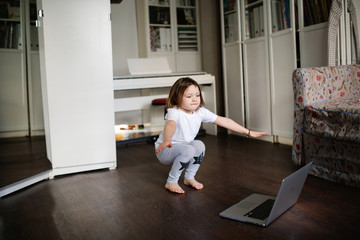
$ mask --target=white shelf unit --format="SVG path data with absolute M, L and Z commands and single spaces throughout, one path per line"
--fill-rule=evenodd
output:
M 265 1 L 266 3 L 267 15 L 269 16 L 267 25 L 268 33 L 269 57 L 270 80 L 271 88 L 271 110 L 272 134 L 278 138 L 287 138 L 288 142 L 292 142 L 293 130 L 293 98 L 292 75 L 297 66 L 296 43 L 296 28 L 294 0 L 273 0 L 271 1 Z M 279 139 L 275 139 L 277 142 Z
M 244 62 L 244 81 L 245 111 L 246 127 L 253 130 L 262 131 L 268 131 L 269 135 L 272 135 L 271 102 L 271 94 L 269 70 L 270 70 L 269 61 L 268 30 L 265 28 L 264 19 L 267 19 L 268 14 L 266 10 L 266 5 L 261 1 L 240 1 L 240 13 L 241 18 L 243 58 Z
M 245 126 L 245 114 L 243 69 L 241 41 L 239 18 L 239 8 L 238 1 L 224 1 L 220 0 L 220 8 L 222 32 L 222 47 L 223 69 L 225 103 L 225 115 L 240 124 Z
M 137 18 L 139 42 L 139 57 L 144 58 L 166 57 L 169 63 L 172 72 L 189 72 L 202 70 L 201 59 L 200 32 L 198 0 L 137 0 L 136 4 L 137 8 Z
M 44 130 L 40 81 L 40 70 L 37 37 L 37 30 L 33 26 L 33 11 L 36 17 L 36 1 L 32 0 L 25 0 L 23 1 L 7 1 L 2 3 L 3 14 L 0 18 L 1 39 L 0 42 L 0 73 L 1 77 L 0 88 L 0 93 L 3 104 L 0 107 L 0 115 L 2 116 L 0 122 L 0 137 L 14 137 L 38 135 L 44 134 Z
M 298 66 L 305 67 L 327 66 L 327 32 L 328 25 L 327 21 L 330 10 L 331 1 L 323 0 L 314 1 L 302 0 L 277 0 L 265 1 L 250 0 L 246 1 L 234 0 L 220 0 L 221 9 L 223 56 L 223 67 L 224 71 L 226 115 L 241 123 L 245 123 L 245 127 L 256 130 L 267 130 L 270 135 L 266 140 L 291 144 L 293 131 L 293 100 L 292 77 L 293 72 Z M 347 12 L 347 1 L 342 0 L 343 12 L 340 21 L 337 41 L 337 65 L 354 63 L 354 44 L 350 18 Z M 297 28 L 299 36 L 298 43 L 296 36 Z M 297 9 L 298 21 L 296 19 L 295 9 Z M 309 16 L 317 17 L 309 20 Z M 312 6 L 317 1 L 318 5 Z M 312 8 L 307 8 L 310 3 Z
M 288 143 L 292 137 L 293 112 L 292 105 L 292 84 L 291 79 L 292 73 L 296 66 L 296 44 L 295 37 L 294 4 L 293 0 L 289 0 L 286 5 L 287 9 L 283 9 L 282 1 L 247 1 L 221 0 L 222 39 L 223 47 L 223 64 L 225 84 L 225 104 L 227 116 L 253 130 L 268 131 L 269 135 L 261 138 L 267 141 L 279 141 Z M 275 7 L 282 7 L 281 12 Z
M 321 0 L 322 5 L 320 5 L 322 10 L 320 15 L 315 7 L 315 1 L 299 0 L 297 2 L 297 7 L 299 11 L 298 18 L 299 16 L 299 35 L 300 57 L 300 65 L 302 68 L 309 67 L 316 67 L 325 66 L 329 63 L 327 61 L 328 59 L 327 47 L 328 37 L 328 16 L 330 12 L 330 8 L 329 3 L 332 1 Z

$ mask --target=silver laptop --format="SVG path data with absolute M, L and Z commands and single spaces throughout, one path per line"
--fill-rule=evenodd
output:
M 296 203 L 300 194 L 310 169 L 312 164 L 312 162 L 306 165 L 282 180 L 282 184 L 276 197 L 258 194 L 252 194 L 238 203 L 232 206 L 220 213 L 220 216 L 238 221 L 251 223 L 263 226 L 267 226 L 283 213 Z

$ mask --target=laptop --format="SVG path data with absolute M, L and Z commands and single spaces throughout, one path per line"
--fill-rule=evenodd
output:
M 220 217 L 228 218 L 234 220 L 256 224 L 262 226 L 267 226 L 282 214 L 296 203 L 300 194 L 310 169 L 312 164 L 312 161 L 295 172 L 283 179 L 278 193 L 276 197 L 265 195 L 255 193 L 251 195 L 220 213 Z

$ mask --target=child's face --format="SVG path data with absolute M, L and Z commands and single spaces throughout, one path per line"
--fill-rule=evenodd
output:
M 181 104 L 180 108 L 187 113 L 191 113 L 199 108 L 201 101 L 199 88 L 194 85 L 190 85 L 185 91 L 183 95 Z

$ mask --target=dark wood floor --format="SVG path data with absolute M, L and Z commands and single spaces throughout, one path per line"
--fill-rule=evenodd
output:
M 273 195 L 277 193 L 281 179 L 298 169 L 291 161 L 291 147 L 287 146 L 233 136 L 205 136 L 200 137 L 207 146 L 206 156 L 196 178 L 206 186 L 203 190 L 197 191 L 184 186 L 186 194 L 179 195 L 168 192 L 163 188 L 170 166 L 163 166 L 155 158 L 153 145 L 144 143 L 131 144 L 126 147 L 121 146 L 117 148 L 118 167 L 115 171 L 103 170 L 56 177 L 52 180 L 44 181 L 0 199 L 0 239 L 218 239 L 354 239 L 360 235 L 359 223 L 360 219 L 360 190 L 309 176 L 306 182 L 297 204 L 266 228 L 230 220 L 219 217 L 220 212 L 253 192 L 258 192 Z
M 43 172 L 52 168 L 50 162 L 47 158 L 46 153 L 45 138 L 42 136 L 35 136 L 37 137 L 1 138 L 0 141 L 0 188 L 22 180 Z

